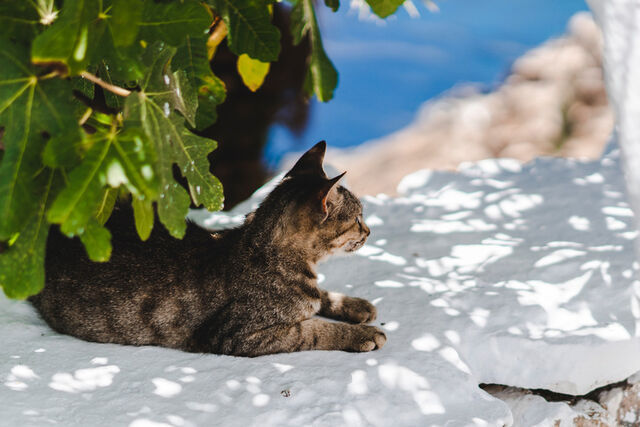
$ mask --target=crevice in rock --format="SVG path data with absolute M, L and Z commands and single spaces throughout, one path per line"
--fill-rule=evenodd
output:
M 512 411 L 514 419 L 514 426 L 520 425 L 531 417 L 532 412 L 544 413 L 543 417 L 549 424 L 555 427 L 573 426 L 580 427 L 631 427 L 640 425 L 640 375 L 636 374 L 628 379 L 597 388 L 584 395 L 574 395 L 559 393 L 544 389 L 528 389 L 497 384 L 479 384 L 483 390 L 506 403 Z
M 507 389 L 516 390 L 526 394 L 531 394 L 539 396 L 550 402 L 565 402 L 573 406 L 579 401 L 584 400 L 592 401 L 600 404 L 600 397 L 603 392 L 609 391 L 615 389 L 625 389 L 631 386 L 627 380 L 625 380 L 614 383 L 597 388 L 584 395 L 575 395 L 560 393 L 544 389 L 528 389 L 498 384 L 482 383 L 478 386 L 490 394 L 493 394 Z

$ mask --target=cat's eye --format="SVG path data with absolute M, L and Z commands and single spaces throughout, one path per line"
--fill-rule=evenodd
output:
M 359 214 L 356 218 L 356 221 L 358 225 L 362 225 L 361 218 L 361 217 Z

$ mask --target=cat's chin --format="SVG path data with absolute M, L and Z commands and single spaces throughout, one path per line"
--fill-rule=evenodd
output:
M 364 246 L 366 239 L 366 238 L 359 241 L 351 242 L 347 243 L 342 249 L 342 251 L 349 254 L 354 252 L 358 250 Z
M 333 250 L 330 254 L 327 254 L 327 255 L 339 257 L 345 257 L 350 256 L 356 254 L 354 253 L 364 245 L 362 244 L 357 244 L 353 245 L 351 244 L 347 244 L 343 246 Z

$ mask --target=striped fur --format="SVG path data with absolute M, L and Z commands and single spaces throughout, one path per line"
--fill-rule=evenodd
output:
M 137 238 L 129 206 L 118 205 L 107 225 L 113 236 L 113 254 L 109 263 L 90 263 L 78 239 L 69 240 L 53 229 L 48 240 L 45 289 L 31 300 L 48 324 L 57 331 L 89 341 L 135 345 L 154 345 L 195 352 L 248 356 L 308 350 L 370 351 L 381 347 L 387 341 L 384 333 L 376 327 L 364 325 L 376 318 L 376 309 L 365 300 L 322 290 L 318 287 L 315 269 L 320 260 L 337 251 L 353 251 L 361 247 L 370 233 L 362 218 L 362 207 L 357 198 L 334 179 L 328 179 L 321 168 L 325 147 L 322 141 L 305 154 L 283 180 L 240 227 L 211 234 L 193 224 L 189 224 L 185 239 L 175 240 L 157 223 L 149 239 L 144 243 Z M 344 322 L 329 322 L 315 317 L 315 314 Z

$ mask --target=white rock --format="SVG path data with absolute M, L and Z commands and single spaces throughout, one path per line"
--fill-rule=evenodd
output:
M 601 161 L 585 162 L 544 158 L 518 169 L 496 161 L 467 166 L 462 173 L 434 172 L 420 185 L 410 185 L 402 198 L 377 197 L 364 199 L 365 216 L 380 219 L 370 242 L 385 240 L 384 248 L 368 245 L 359 256 L 333 259 L 320 266 L 324 288 L 374 300 L 379 317 L 375 324 L 384 323 L 389 340 L 383 349 L 374 353 L 310 352 L 276 355 L 252 359 L 190 354 L 162 348 L 145 348 L 89 343 L 52 333 L 27 303 L 0 298 L 0 341 L 5 352 L 0 353 L 0 392 L 3 420 L 11 425 L 40 424 L 47 418 L 63 425 L 126 425 L 184 420 L 185 425 L 207 425 L 213 416 L 220 425 L 347 425 L 351 423 L 404 426 L 425 425 L 511 425 L 521 417 L 537 415 L 526 407 L 508 405 L 478 388 L 478 383 L 493 383 L 579 394 L 628 377 L 640 370 L 640 344 L 637 337 L 640 313 L 639 286 L 635 288 L 633 240 L 609 228 L 606 218 L 624 207 L 624 191 L 618 150 L 612 147 Z M 215 213 L 216 221 L 209 221 L 205 212 L 193 214 L 203 224 L 228 228 L 266 193 L 261 191 L 231 213 Z M 465 227 L 411 229 L 424 221 L 459 222 Z M 614 218 L 630 227 L 633 220 L 626 210 Z M 562 405 L 552 405 L 544 410 L 563 417 Z M 95 365 L 98 357 L 110 365 Z M 589 183 L 598 172 L 597 183 Z

